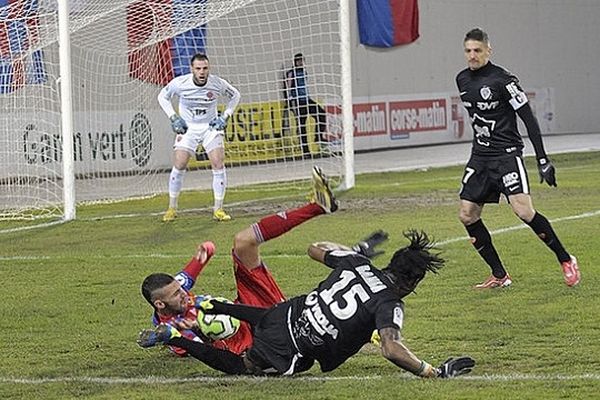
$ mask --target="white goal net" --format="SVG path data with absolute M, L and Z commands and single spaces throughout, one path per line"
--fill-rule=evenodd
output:
M 167 117 L 158 105 L 157 96 L 161 88 L 173 77 L 189 72 L 189 61 L 194 53 L 206 53 L 211 61 L 211 71 L 227 80 L 241 91 L 242 101 L 226 127 L 226 162 L 230 187 L 266 182 L 276 182 L 280 185 L 295 185 L 310 175 L 311 165 L 319 164 L 339 185 L 348 173 L 344 166 L 344 146 L 341 112 L 342 106 L 340 16 L 340 0 L 154 0 L 136 1 L 114 0 L 70 0 L 69 26 L 71 51 L 74 189 L 76 203 L 120 200 L 166 192 L 174 137 Z M 0 2 L 0 85 L 0 220 L 60 216 L 63 212 L 63 165 L 60 90 L 57 0 L 18 0 Z M 284 73 L 292 67 L 295 53 L 303 53 L 309 93 L 325 114 L 323 121 L 309 116 L 302 130 L 295 111 L 285 100 Z M 212 180 L 205 154 L 199 149 L 196 159 L 190 163 L 183 190 L 210 189 Z

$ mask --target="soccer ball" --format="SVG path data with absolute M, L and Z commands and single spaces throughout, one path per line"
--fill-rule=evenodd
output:
M 240 321 L 237 319 L 225 314 L 206 314 L 200 309 L 198 309 L 198 314 L 197 319 L 200 330 L 205 336 L 212 340 L 223 340 L 231 337 L 237 332 L 240 326 Z M 233 303 L 229 300 L 222 297 L 215 297 L 211 299 L 226 303 Z

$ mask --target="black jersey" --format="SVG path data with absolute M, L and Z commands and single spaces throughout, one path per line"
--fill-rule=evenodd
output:
M 518 78 L 505 69 L 489 62 L 483 67 L 476 70 L 465 69 L 457 75 L 456 81 L 461 99 L 470 116 L 474 134 L 472 150 L 472 155 L 493 157 L 507 155 L 522 155 L 523 141 L 517 128 L 516 111 L 528 102 L 527 96 L 520 86 Z
M 369 259 L 354 252 L 336 250 L 328 253 L 325 257 L 325 263 L 334 269 L 327 278 L 308 294 L 291 299 L 290 327 L 294 341 L 302 356 L 318 360 L 323 372 L 333 370 L 361 349 L 364 344 L 369 343 L 373 330 L 389 327 L 402 328 L 403 314 L 403 304 L 392 290 L 391 283 L 382 271 L 372 266 Z

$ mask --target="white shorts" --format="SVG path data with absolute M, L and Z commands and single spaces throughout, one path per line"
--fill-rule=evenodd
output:
M 178 135 L 181 139 L 177 142 L 177 137 L 173 146 L 174 150 L 184 150 L 194 155 L 199 145 L 203 146 L 204 150 L 208 153 L 216 148 L 224 147 L 224 131 L 219 131 L 211 128 L 206 124 L 200 124 L 202 125 L 191 126 L 184 135 Z

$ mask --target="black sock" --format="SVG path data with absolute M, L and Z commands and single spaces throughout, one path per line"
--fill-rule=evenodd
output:
M 554 252 L 560 262 L 568 261 L 570 260 L 570 256 L 561 243 L 555 233 L 547 218 L 537 212 L 536 213 L 530 222 L 526 222 L 543 242 Z
M 242 357 L 227 350 L 218 349 L 210 345 L 188 339 L 184 337 L 176 337 L 168 340 L 166 343 L 186 350 L 188 354 L 204 363 L 208 366 L 212 368 L 223 372 L 229 374 L 239 375 L 248 373 L 243 361 Z
M 493 275 L 497 278 L 501 278 L 505 277 L 507 273 L 503 266 L 501 261 L 492 243 L 491 236 L 488 230 L 483 223 L 481 219 L 470 225 L 465 225 L 465 227 L 472 240 L 473 245 L 480 255 L 490 267 Z
M 204 311 L 208 314 L 225 314 L 241 320 L 246 321 L 253 327 L 259 322 L 268 309 L 266 308 L 237 304 L 224 303 L 216 301 L 210 301 L 214 308 Z

